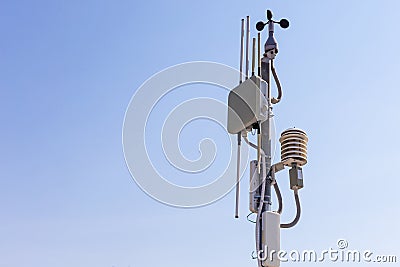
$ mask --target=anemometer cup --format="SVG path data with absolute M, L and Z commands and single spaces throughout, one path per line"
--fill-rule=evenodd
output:
M 286 19 L 281 19 L 279 23 L 282 29 L 283 28 L 285 29 L 289 27 L 289 21 Z

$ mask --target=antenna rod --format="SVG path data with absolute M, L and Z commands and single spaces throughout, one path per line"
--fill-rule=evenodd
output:
M 255 61 L 256 55 L 255 56 L 256 51 L 255 53 L 256 43 L 256 38 L 253 38 L 252 57 L 252 76 L 256 75 L 255 74 Z
M 241 39 L 240 56 L 240 78 L 239 83 L 242 83 L 243 79 L 243 64 L 244 46 L 244 19 L 242 19 L 241 22 Z
M 236 189 L 235 214 L 235 218 L 239 218 L 239 202 L 240 184 L 240 159 L 241 141 L 241 135 L 240 131 L 237 135 L 238 140 L 237 155 L 237 172 Z
M 262 33 L 258 32 L 258 51 L 257 49 L 258 53 L 258 76 L 261 76 L 261 34 Z
M 250 27 L 250 18 L 251 17 L 247 16 L 246 35 L 246 79 L 248 79 L 249 75 L 249 49 Z
M 235 218 L 239 218 L 239 206 L 240 180 L 240 159 L 241 139 L 241 133 L 236 134 L 238 138 L 237 165 L 237 172 L 236 189 L 235 210 Z M 240 78 L 239 83 L 241 84 L 243 80 L 243 64 L 244 44 L 244 19 L 242 19 L 241 22 L 241 38 L 240 59 Z
M 261 150 L 262 142 L 260 130 L 258 130 L 257 137 L 257 158 L 258 162 L 257 167 L 258 174 L 262 173 L 261 172 L 261 165 L 262 161 L 266 160 L 263 158 L 262 160 L 261 155 Z M 258 126 L 261 127 L 261 125 Z

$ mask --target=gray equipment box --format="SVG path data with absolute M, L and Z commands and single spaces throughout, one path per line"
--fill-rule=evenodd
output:
M 237 134 L 249 127 L 253 124 L 258 122 L 262 122 L 267 119 L 268 109 L 268 102 L 262 92 L 266 92 L 267 83 L 258 76 L 253 76 L 246 80 L 229 93 L 228 102 L 228 132 L 232 134 Z

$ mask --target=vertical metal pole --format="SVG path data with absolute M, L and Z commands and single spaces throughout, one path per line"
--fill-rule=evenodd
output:
M 257 50 L 257 69 L 258 67 L 257 75 L 260 76 L 261 76 L 261 34 L 262 33 L 258 32 L 258 36 L 257 41 L 258 45 Z M 257 136 L 258 138 L 257 137 L 258 145 L 257 143 L 258 148 L 257 159 L 259 163 L 258 166 L 258 174 L 262 173 L 260 171 L 261 161 L 260 152 L 262 144 L 260 143 L 262 142 L 261 129 L 260 129 Z M 261 127 L 261 125 L 258 126 Z
M 241 142 L 241 133 L 238 133 L 237 136 L 238 140 L 237 155 L 237 174 L 236 185 L 235 206 L 235 218 L 239 218 L 239 207 L 240 187 L 240 162 Z M 240 76 L 239 83 L 242 83 L 243 79 L 243 72 L 242 74 L 243 68 L 243 64 L 244 44 L 244 19 L 242 19 L 241 22 L 241 38 L 240 59 Z
M 241 137 L 241 133 L 238 133 L 237 136 L 238 140 L 237 155 L 237 171 L 236 190 L 236 194 L 235 211 L 235 218 L 239 218 L 239 205 L 240 187 L 240 163 Z
M 261 172 L 261 167 L 262 163 L 261 154 L 261 134 L 260 130 L 258 130 L 257 135 L 257 160 L 258 164 L 257 165 L 257 172 L 260 176 Z
M 241 22 L 241 39 L 240 56 L 240 76 L 239 83 L 242 83 L 243 79 L 243 64 L 244 46 L 244 19 L 242 19 Z
M 270 60 L 266 57 L 262 57 L 261 71 L 262 77 L 267 83 L 267 88 L 263 88 L 262 92 L 267 99 L 268 107 L 267 120 L 261 123 L 261 146 L 265 153 L 266 157 L 265 157 L 267 173 L 268 173 L 271 167 L 271 157 L 272 159 L 271 152 L 272 154 L 271 147 L 271 114 L 272 110 L 271 97 L 271 67 Z M 265 196 L 264 200 L 263 211 L 267 211 L 271 210 L 271 181 L 265 177 L 261 178 L 266 179 L 265 186 L 266 186 L 265 191 Z
M 245 73 L 247 80 L 249 76 L 249 47 L 250 29 L 250 18 L 248 15 L 246 19 L 247 19 L 246 32 L 246 75 Z
M 261 34 L 262 33 L 258 32 L 258 50 L 257 48 L 258 54 L 257 52 L 258 56 L 258 64 L 257 62 L 258 68 L 258 76 L 262 77 L 261 76 Z
M 253 38 L 252 55 L 252 76 L 256 75 L 255 74 L 255 67 L 256 49 L 255 51 L 256 47 L 256 38 Z

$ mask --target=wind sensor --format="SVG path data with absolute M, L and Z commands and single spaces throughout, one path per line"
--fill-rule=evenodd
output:
M 301 207 L 298 192 L 304 186 L 302 168 L 307 162 L 307 149 L 308 137 L 304 131 L 296 128 L 290 128 L 282 132 L 279 140 L 281 145 L 281 161 L 272 165 L 271 124 L 273 115 L 272 110 L 274 105 L 280 102 L 282 97 L 282 88 L 274 65 L 274 61 L 278 53 L 278 44 L 274 36 L 274 25 L 278 24 L 285 29 L 289 27 L 289 22 L 286 18 L 274 22 L 272 12 L 267 10 L 267 22 L 260 21 L 255 25 L 258 31 L 257 38 L 252 38 L 252 69 L 251 74 L 249 78 L 249 53 L 250 31 L 250 16 L 246 17 L 246 30 L 244 18 L 241 23 L 240 74 L 238 86 L 231 90 L 228 99 L 228 132 L 237 135 L 238 145 L 235 217 L 239 218 L 240 150 L 242 139 L 250 146 L 257 150 L 257 159 L 250 162 L 249 210 L 256 215 L 255 225 L 256 255 L 259 267 L 279 267 L 280 263 L 277 254 L 280 249 L 280 228 L 290 228 L 296 225 L 300 218 Z M 282 198 L 276 177 L 276 173 L 284 169 L 289 166 L 290 189 L 294 191 L 294 195 L 297 211 L 295 219 L 289 223 L 280 223 L 280 216 L 283 209 Z M 261 33 L 267 25 L 268 36 L 261 59 Z M 271 190 L 273 185 L 278 201 L 278 207 L 277 211 L 272 211 Z M 247 134 L 253 131 L 257 132 L 257 145 L 249 141 Z M 272 79 L 274 79 L 278 92 L 277 98 L 272 97 L 271 91 Z M 246 67 L 243 81 L 243 56 L 245 60 Z M 257 73 L 255 72 L 256 62 L 257 56 Z M 258 49 L 256 54 L 256 41 Z

